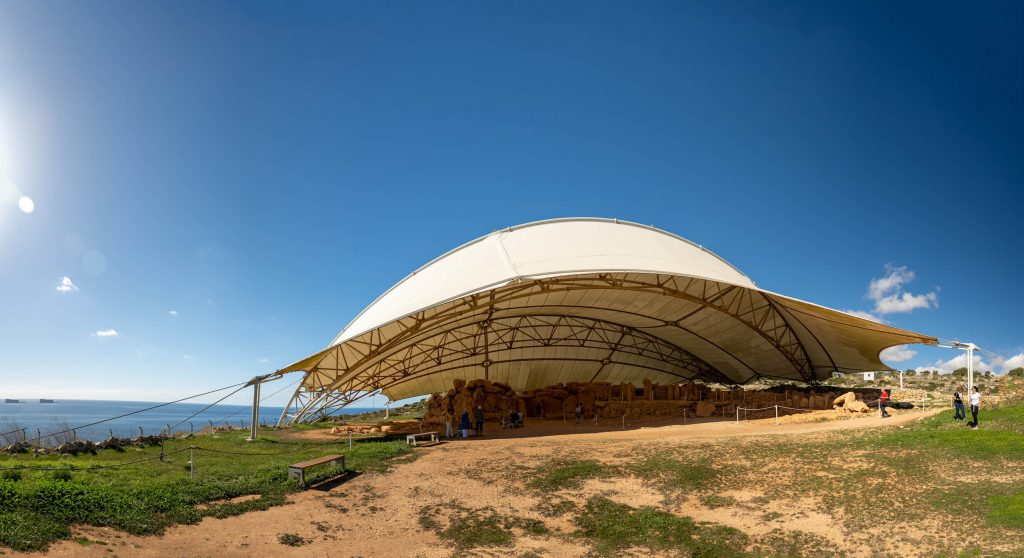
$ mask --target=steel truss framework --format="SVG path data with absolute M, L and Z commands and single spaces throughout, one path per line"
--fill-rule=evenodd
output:
M 391 324 L 365 333 L 321 352 L 317 363 L 311 367 L 282 414 L 279 423 L 300 422 L 331 413 L 368 396 L 425 376 L 464 369 L 484 370 L 499 363 L 560 360 L 594 363 L 598 372 L 580 381 L 596 381 L 607 366 L 616 365 L 644 369 L 684 381 L 695 379 L 732 384 L 720 370 L 681 347 L 649 331 L 675 328 L 711 344 L 750 370 L 749 380 L 762 375 L 738 357 L 693 330 L 691 323 L 710 312 L 718 312 L 736 320 L 775 349 L 804 381 L 815 382 L 814 365 L 783 313 L 760 291 L 706 280 L 673 275 L 630 273 L 602 273 L 524 280 L 425 309 Z M 531 304 L 539 298 L 548 302 L 579 291 L 622 291 L 668 297 L 687 303 L 688 311 L 679 316 L 655 317 L 632 313 L 627 308 L 564 306 L 549 303 Z M 586 316 L 593 311 L 606 315 L 618 315 L 632 324 Z M 559 351 L 559 357 L 545 356 L 544 348 L 576 348 L 580 351 Z

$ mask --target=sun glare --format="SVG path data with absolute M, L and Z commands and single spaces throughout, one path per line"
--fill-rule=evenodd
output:
M 24 213 L 29 214 L 34 211 L 34 201 L 30 197 L 26 196 L 21 196 L 18 200 L 18 206 L 20 210 Z

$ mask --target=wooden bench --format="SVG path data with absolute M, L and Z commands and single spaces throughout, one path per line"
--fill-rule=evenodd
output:
M 438 434 L 440 433 L 433 431 L 429 432 L 424 432 L 416 434 L 411 434 L 407 435 L 407 444 L 416 447 L 418 438 L 423 437 L 429 437 L 430 443 L 439 443 Z
M 304 473 L 306 469 L 320 465 L 330 463 L 336 467 L 340 464 L 341 471 L 345 471 L 345 458 L 341 455 L 329 455 L 324 457 L 313 459 L 290 465 L 288 468 L 288 480 L 297 477 L 302 485 L 305 486 Z

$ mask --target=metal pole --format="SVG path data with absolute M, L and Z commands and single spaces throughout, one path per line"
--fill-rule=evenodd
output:
M 968 399 L 973 392 L 974 381 L 973 376 L 973 352 L 976 347 L 973 343 L 969 343 L 966 350 L 967 360 L 967 369 L 968 373 L 967 384 Z
M 779 425 L 778 414 L 778 406 L 777 404 L 773 407 L 775 407 L 775 425 Z
M 194 446 L 190 446 L 189 450 L 190 452 L 190 460 L 189 464 L 190 466 L 190 479 L 194 481 L 195 475 L 195 463 L 194 450 Z
M 739 407 L 737 407 L 736 410 L 736 419 L 737 425 L 739 422 Z
M 349 431 L 349 437 L 348 435 L 349 441 L 349 450 L 351 451 L 353 448 L 353 436 L 352 431 Z
M 626 428 L 625 427 L 625 422 L 626 414 L 623 414 L 622 419 L 622 429 Z
M 250 435 L 247 441 L 255 441 L 257 434 L 257 427 L 259 420 L 259 412 L 260 382 L 253 383 L 253 395 L 252 416 L 250 428 Z

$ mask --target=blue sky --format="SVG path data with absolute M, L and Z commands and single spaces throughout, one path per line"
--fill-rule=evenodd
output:
M 969 340 L 1024 364 L 1021 239 L 1024 167 L 1024 4 L 941 2 L 621 2 L 413 3 L 37 2 L 1 0 L 0 13 L 0 387 L 9 395 L 161 400 L 224 385 L 274 369 L 320 349 L 365 305 L 410 271 L 456 245 L 504 226 L 558 216 L 605 216 L 651 224 L 706 245 L 768 289 L 843 310 L 869 312 L 888 323 L 945 338 Z M 946 349 L 912 347 L 889 362 L 901 368 L 940 365 L 957 355 Z M 984 366 L 999 371 L 1008 364 L 984 353 Z M 31 214 L 18 207 L 22 195 L 34 201 Z

